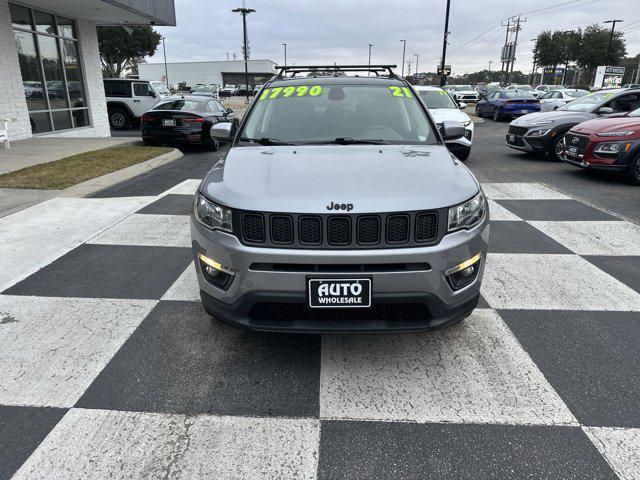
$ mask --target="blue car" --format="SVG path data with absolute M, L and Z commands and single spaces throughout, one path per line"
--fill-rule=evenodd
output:
M 485 98 L 477 103 L 475 110 L 476 115 L 480 117 L 487 116 L 491 116 L 495 121 L 499 121 L 505 118 L 510 118 L 540 111 L 540 104 L 539 100 L 533 97 L 530 92 L 517 90 L 511 91 L 500 90 L 492 92 Z

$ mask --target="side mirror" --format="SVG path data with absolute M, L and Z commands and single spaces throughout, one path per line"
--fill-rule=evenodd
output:
M 612 108 L 608 107 L 600 107 L 602 108 L 598 109 L 597 113 L 602 115 L 605 114 L 610 114 L 614 113 L 614 110 Z
M 441 132 L 444 140 L 449 141 L 455 140 L 463 137 L 465 133 L 465 127 L 460 122 L 454 121 L 443 121 L 442 126 Z
M 460 103 L 459 104 L 459 109 L 464 109 L 468 107 L 468 104 L 463 102 L 462 102 Z
M 229 108 L 228 109 L 227 107 L 226 112 L 229 114 L 233 113 L 233 109 Z
M 231 122 L 221 122 L 213 124 L 210 130 L 210 135 L 213 139 L 224 142 L 230 142 L 232 139 L 235 132 L 235 124 Z

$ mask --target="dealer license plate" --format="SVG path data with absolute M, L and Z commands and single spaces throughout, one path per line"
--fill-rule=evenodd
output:
M 163 126 L 175 126 L 176 124 L 176 120 L 174 119 L 163 119 L 163 123 L 162 121 Z
M 358 278 L 328 279 L 325 278 L 321 279 L 308 279 L 308 300 L 310 308 L 365 308 L 371 306 L 371 279 L 365 278 Z
M 515 135 L 513 134 L 508 134 L 508 140 L 510 143 L 514 143 L 515 141 Z

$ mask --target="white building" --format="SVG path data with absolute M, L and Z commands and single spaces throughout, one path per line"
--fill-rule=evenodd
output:
M 106 137 L 110 135 L 98 47 L 96 25 L 175 25 L 174 0 L 19 0 L 15 1 L 0 0 L 0 118 L 9 119 L 9 135 L 12 140 L 36 136 L 77 137 Z
M 166 64 L 167 75 L 165 76 L 165 63 L 143 63 L 138 65 L 139 78 L 145 80 L 156 80 L 165 82 L 168 75 L 168 84 L 173 85 L 183 82 L 192 87 L 199 83 L 207 85 L 212 84 L 230 84 L 237 85 L 245 83 L 245 69 L 243 60 L 235 60 L 231 61 L 174 62 Z M 248 60 L 249 84 L 253 86 L 257 83 L 262 83 L 275 74 L 276 62 L 265 60 Z

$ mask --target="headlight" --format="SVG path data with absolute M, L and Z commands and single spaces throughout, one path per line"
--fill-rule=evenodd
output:
M 550 129 L 536 129 L 528 131 L 525 136 L 529 137 L 532 136 L 543 136 L 547 134 L 552 130 Z
M 470 120 L 468 121 L 461 122 L 463 126 L 467 127 L 467 126 L 471 125 L 472 121 Z
M 450 208 L 448 214 L 448 232 L 451 232 L 462 229 L 469 229 L 474 227 L 481 221 L 485 214 L 486 204 L 484 196 L 482 192 L 479 192 L 475 197 L 459 205 Z
M 619 150 L 619 144 L 617 143 L 602 143 L 596 147 L 595 152 L 598 153 L 617 153 Z
M 601 137 L 611 137 L 626 136 L 630 135 L 634 133 L 634 131 L 620 131 L 616 132 L 607 132 L 597 133 L 596 136 Z
M 199 222 L 208 228 L 213 229 L 218 229 L 232 233 L 232 214 L 231 210 L 211 202 L 198 193 L 195 205 L 195 215 Z
M 529 125 L 535 126 L 548 125 L 552 123 L 552 121 L 534 121 L 529 123 L 531 124 Z

